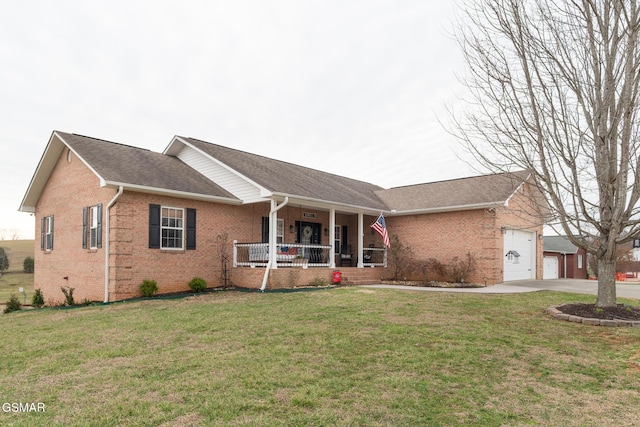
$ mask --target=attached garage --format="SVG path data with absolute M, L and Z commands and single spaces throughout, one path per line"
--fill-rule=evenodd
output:
M 507 229 L 504 235 L 504 257 L 503 280 L 508 281 L 535 279 L 536 269 L 536 265 L 535 256 L 536 252 L 535 247 L 535 232 L 512 229 Z
M 559 279 L 559 268 L 558 257 L 554 256 L 545 256 L 543 266 L 543 279 Z

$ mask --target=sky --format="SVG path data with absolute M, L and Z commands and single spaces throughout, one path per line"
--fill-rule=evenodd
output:
M 0 237 L 34 238 L 34 217 L 17 211 L 53 130 L 80 134 L 162 152 L 175 135 L 187 136 L 377 184 L 386 188 L 469 176 L 475 173 L 464 150 L 440 123 L 448 121 L 447 106 L 458 105 L 463 90 L 457 78 L 465 69 L 460 50 L 451 35 L 456 11 L 454 1 L 394 0 L 337 1 L 331 0 L 138 1 L 130 0 L 91 1 L 60 0 L 52 1 L 5 2 L 0 20 L 0 182 Z

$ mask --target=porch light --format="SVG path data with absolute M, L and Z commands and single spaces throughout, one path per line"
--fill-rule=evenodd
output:
M 295 227 L 294 225 L 290 225 L 289 230 L 291 234 L 295 233 Z
M 501 230 L 500 228 L 502 234 L 506 234 L 507 230 L 507 229 L 504 225 L 502 228 L 501 226 Z

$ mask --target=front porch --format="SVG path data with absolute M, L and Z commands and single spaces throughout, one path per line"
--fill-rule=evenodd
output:
M 386 267 L 387 257 L 387 250 L 383 247 L 370 247 L 364 248 L 361 254 L 353 253 L 350 246 L 346 245 L 338 249 L 331 245 L 290 243 L 276 243 L 275 268 L 285 268 L 296 267 L 304 269 L 308 268 L 327 267 L 331 268 L 340 267 Z M 233 267 L 267 267 L 270 261 L 269 252 L 269 243 L 241 243 L 233 241 Z

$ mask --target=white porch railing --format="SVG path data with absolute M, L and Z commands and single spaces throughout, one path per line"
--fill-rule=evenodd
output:
M 276 261 L 278 267 L 330 267 L 330 258 L 331 246 L 327 245 L 307 244 L 290 244 L 285 243 L 276 245 Z M 242 243 L 234 242 L 233 251 L 233 263 L 234 267 L 248 266 L 251 267 L 266 267 L 269 260 L 269 247 L 268 243 Z
M 363 249 L 363 267 L 387 267 L 387 248 L 368 247 Z
M 278 267 L 330 267 L 331 246 L 327 245 L 288 243 L 276 244 L 276 261 Z M 244 243 L 234 242 L 233 249 L 233 267 L 266 267 L 269 260 L 269 247 L 268 243 Z M 387 267 L 387 248 L 378 248 L 371 247 L 363 249 L 363 267 Z M 358 265 L 354 262 L 353 266 Z

